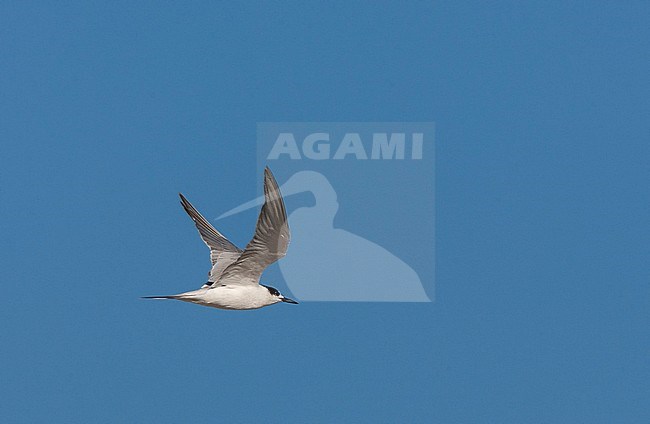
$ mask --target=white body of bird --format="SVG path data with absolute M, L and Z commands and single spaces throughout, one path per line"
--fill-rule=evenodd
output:
M 262 285 L 252 286 L 229 286 L 228 285 L 212 288 L 205 288 L 170 296 L 163 296 L 162 298 L 173 299 L 221 309 L 242 310 L 256 309 L 283 301 L 277 296 L 272 294 L 267 287 Z

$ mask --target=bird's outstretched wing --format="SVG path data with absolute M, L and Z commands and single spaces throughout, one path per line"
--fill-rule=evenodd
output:
M 179 193 L 181 204 L 187 213 L 194 222 L 202 239 L 210 249 L 210 255 L 212 264 L 212 268 L 209 274 L 208 282 L 202 288 L 210 287 L 214 281 L 218 279 L 226 268 L 240 257 L 242 250 L 237 247 L 211 225 L 182 194 Z
M 279 259 L 285 256 L 290 239 L 290 235 L 284 202 L 278 185 L 268 166 L 264 175 L 264 187 L 265 201 L 258 218 L 254 236 L 238 258 L 224 270 L 219 280 L 219 284 L 238 285 L 246 285 L 259 284 L 259 280 L 265 268 Z

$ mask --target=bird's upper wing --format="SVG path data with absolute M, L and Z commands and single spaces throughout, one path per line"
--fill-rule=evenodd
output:
M 203 288 L 211 286 L 211 283 L 217 280 L 228 266 L 237 260 L 242 253 L 242 251 L 214 228 L 193 206 L 182 194 L 179 194 L 182 206 L 194 222 L 202 239 L 210 249 L 210 253 L 211 261 L 213 266 L 209 274 L 209 281 Z
M 276 181 L 268 166 L 265 170 L 264 189 L 265 201 L 258 218 L 254 236 L 242 253 L 235 261 L 224 270 L 219 280 L 220 284 L 242 285 L 257 284 L 265 268 L 279 259 L 285 256 L 290 239 L 290 235 L 284 202 Z
M 241 256 L 242 252 L 225 252 L 225 251 L 218 254 L 216 262 L 208 274 L 208 281 L 200 288 L 206 288 L 210 287 L 219 279 L 226 268 L 237 260 Z

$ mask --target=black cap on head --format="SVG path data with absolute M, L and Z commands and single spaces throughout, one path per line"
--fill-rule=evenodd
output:
M 276 296 L 280 296 L 280 292 L 276 289 L 275 288 L 263 285 L 264 288 L 265 286 L 270 293 L 270 294 Z
M 287 303 L 298 304 L 298 302 L 292 299 L 287 298 L 280 294 L 280 293 L 277 289 L 268 286 L 262 285 L 264 287 L 268 290 L 270 294 L 274 296 L 279 297 L 281 301 Z

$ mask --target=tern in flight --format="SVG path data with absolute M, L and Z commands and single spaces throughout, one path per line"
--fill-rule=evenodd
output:
M 175 295 L 161 296 L 147 296 L 146 299 L 174 299 L 222 309 L 242 310 L 255 309 L 281 302 L 297 304 L 297 302 L 284 296 L 275 288 L 258 283 L 265 268 L 285 256 L 290 239 L 290 235 L 284 202 L 277 183 L 269 168 L 265 167 L 264 188 L 265 201 L 258 218 L 254 236 L 243 251 L 233 244 L 211 225 L 192 205 L 183 195 L 179 193 L 182 206 L 195 223 L 201 237 L 210 250 L 212 266 L 208 281 L 200 289 Z

